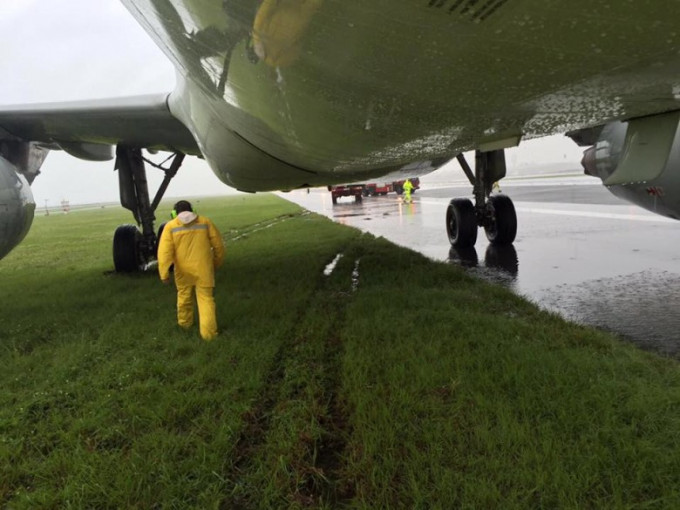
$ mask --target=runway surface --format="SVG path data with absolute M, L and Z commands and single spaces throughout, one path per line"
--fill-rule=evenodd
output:
M 640 347 L 674 357 L 680 356 L 680 222 L 660 217 L 617 199 L 592 178 L 533 179 L 504 183 L 502 191 L 514 200 L 518 218 L 518 236 L 513 246 L 499 249 L 489 245 L 483 231 L 479 232 L 476 248 L 460 252 L 450 248 L 444 224 L 445 212 L 450 198 L 471 196 L 471 186 L 460 183 L 420 189 L 411 204 L 404 204 L 395 194 L 365 198 L 359 203 L 348 197 L 332 204 L 330 193 L 324 189 L 286 193 L 280 195 L 309 210 L 420 252 L 433 259 L 462 265 L 472 274 L 507 287 L 533 301 L 543 308 L 559 313 L 569 320 L 610 330 L 630 340 Z

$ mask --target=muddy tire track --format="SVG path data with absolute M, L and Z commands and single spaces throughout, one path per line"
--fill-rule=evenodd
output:
M 350 413 L 347 405 L 342 396 L 342 361 L 344 354 L 343 327 L 347 319 L 347 309 L 358 284 L 358 264 L 359 258 L 354 255 L 348 258 L 348 262 L 355 259 L 353 265 L 347 264 L 344 269 L 342 278 L 346 285 L 346 291 L 330 288 L 320 289 L 319 296 L 325 303 L 324 309 L 330 322 L 330 326 L 324 342 L 324 353 L 322 361 L 322 370 L 324 374 L 324 385 L 323 397 L 325 401 L 318 407 L 326 410 L 325 414 L 318 419 L 324 430 L 322 436 L 315 449 L 316 455 L 307 459 L 309 465 L 304 471 L 319 474 L 308 480 L 307 484 L 301 488 L 299 501 L 307 502 L 307 506 L 314 506 L 325 503 L 334 507 L 348 505 L 355 496 L 354 485 L 346 472 L 343 457 L 351 434 Z
M 305 216 L 310 213 L 307 210 L 296 214 L 286 214 L 267 220 L 242 227 L 223 234 L 222 236 L 225 242 L 233 242 L 246 239 L 253 234 L 270 228 L 278 224 L 297 218 Z
M 295 355 L 295 345 L 302 335 L 301 326 L 304 322 L 304 318 L 311 308 L 313 303 L 320 298 L 325 291 L 327 278 L 321 273 L 317 280 L 314 291 L 310 295 L 300 306 L 292 326 L 284 335 L 284 338 L 271 363 L 263 390 L 257 400 L 246 413 L 242 415 L 243 428 L 236 442 L 232 455 L 233 459 L 227 472 L 223 474 L 223 479 L 228 481 L 228 487 L 232 492 L 220 505 L 220 509 L 242 509 L 255 508 L 259 506 L 259 502 L 253 499 L 253 491 L 246 490 L 240 493 L 238 480 L 253 469 L 253 464 L 257 455 L 266 443 L 267 435 L 270 429 L 273 413 L 281 397 L 279 390 L 285 376 L 287 361 Z

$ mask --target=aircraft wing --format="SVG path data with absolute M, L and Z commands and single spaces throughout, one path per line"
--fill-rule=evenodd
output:
M 49 148 L 60 148 L 77 155 L 79 146 L 85 144 L 124 145 L 157 150 L 178 151 L 187 154 L 200 155 L 200 150 L 190 131 L 172 115 L 167 103 L 167 94 L 96 100 L 12 106 L 0 106 L 0 140 L 17 140 L 37 142 Z

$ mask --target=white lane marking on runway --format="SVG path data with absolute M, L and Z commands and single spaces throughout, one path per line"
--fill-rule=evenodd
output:
M 633 214 L 611 213 L 607 213 L 561 209 L 555 209 L 528 207 L 522 207 L 518 201 L 515 205 L 516 211 L 524 213 L 531 213 L 553 215 L 559 215 L 577 217 L 584 217 L 606 219 L 610 219 L 645 222 L 672 223 L 676 223 L 679 221 L 673 219 L 651 213 L 649 216 Z M 448 205 L 448 199 L 437 200 L 429 199 L 420 199 L 419 202 L 424 203 L 440 205 Z
M 607 219 L 627 220 L 649 222 L 671 223 L 678 221 L 662 216 L 645 216 L 630 214 L 608 213 L 577 211 L 554 209 L 530 208 L 516 207 L 516 211 L 528 213 L 532 213 L 554 215 L 562 215 L 576 217 L 583 217 Z

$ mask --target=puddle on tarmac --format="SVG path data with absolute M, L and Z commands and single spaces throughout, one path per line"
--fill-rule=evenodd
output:
M 586 281 L 578 283 L 566 283 L 524 292 L 518 281 L 519 265 L 516 251 L 508 247 L 498 250 L 490 245 L 485 254 L 484 261 L 480 261 L 475 248 L 461 249 L 451 248 L 448 260 L 465 268 L 467 272 L 488 282 L 502 285 L 530 300 L 543 309 L 554 312 L 570 321 L 612 332 L 633 343 L 639 348 L 667 356 L 680 358 L 680 275 L 668 271 L 654 270 Z
M 578 284 L 564 284 L 542 290 L 529 297 L 542 307 L 558 313 L 567 319 L 575 322 L 595 326 L 619 334 L 643 349 L 674 357 L 680 357 L 680 275 L 664 271 L 647 270 L 639 273 L 624 275 L 619 277 L 593 280 Z
M 517 253 L 513 245 L 505 246 L 499 246 L 489 245 L 486 250 L 483 263 L 481 265 L 475 247 L 465 248 L 457 248 L 452 246 L 449 252 L 448 261 L 459 265 L 465 268 L 471 274 L 491 283 L 503 285 L 515 291 L 515 284 L 519 269 L 519 265 Z
M 333 217 L 336 218 L 346 218 L 363 216 L 366 213 L 360 212 L 358 213 L 354 213 L 338 214 L 334 214 Z

